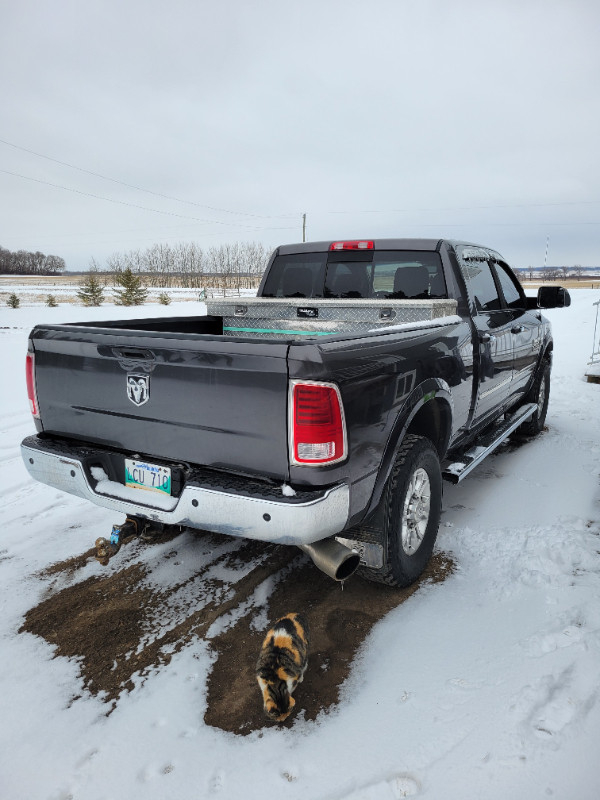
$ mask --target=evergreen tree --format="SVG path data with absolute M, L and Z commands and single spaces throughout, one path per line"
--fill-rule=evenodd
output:
M 19 307 L 20 303 L 20 300 L 18 296 L 13 292 L 14 293 L 11 293 L 6 302 L 8 306 L 15 309 Z
M 52 295 L 48 295 L 46 301 L 46 305 L 49 307 L 57 307 L 58 305 L 56 298 Z
M 161 305 L 168 305 L 171 303 L 171 299 L 169 295 L 165 292 L 163 292 L 158 295 L 158 300 Z
M 90 273 L 80 286 L 77 296 L 85 306 L 100 306 L 104 299 L 104 291 L 97 276 L 93 273 Z
M 113 290 L 116 305 L 127 306 L 134 306 L 141 305 L 146 301 L 148 292 L 143 286 L 140 277 L 133 274 L 129 267 L 116 275 L 116 283 L 123 288 Z

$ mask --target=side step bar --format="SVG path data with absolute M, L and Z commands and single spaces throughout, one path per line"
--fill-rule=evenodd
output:
M 512 432 L 533 415 L 537 408 L 536 403 L 530 403 L 520 407 L 517 411 L 494 426 L 476 439 L 477 443 L 464 453 L 460 460 L 443 464 L 442 477 L 452 483 L 457 484 L 465 477 L 505 440 Z

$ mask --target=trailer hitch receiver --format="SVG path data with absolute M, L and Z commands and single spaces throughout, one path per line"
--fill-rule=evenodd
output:
M 98 538 L 95 543 L 96 550 L 95 557 L 103 566 L 106 566 L 111 558 L 117 554 L 123 544 L 126 544 L 141 533 L 140 526 L 137 519 L 127 518 L 124 523 L 113 525 L 109 540 L 103 537 Z

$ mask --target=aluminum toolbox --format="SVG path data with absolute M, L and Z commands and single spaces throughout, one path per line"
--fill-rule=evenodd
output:
M 223 318 L 223 335 L 242 336 L 254 336 L 268 338 L 286 336 L 321 336 L 339 333 L 364 333 L 380 329 L 386 326 L 424 322 L 456 314 L 457 302 L 451 299 L 409 300 L 357 299 L 347 300 L 343 299 L 299 298 L 268 298 L 242 297 L 237 299 L 221 298 L 207 301 L 208 314 Z

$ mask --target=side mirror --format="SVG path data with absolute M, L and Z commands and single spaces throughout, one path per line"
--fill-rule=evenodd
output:
M 568 307 L 571 303 L 571 299 L 568 291 L 562 287 L 556 286 L 543 286 L 539 288 L 537 298 L 537 307 L 544 309 Z

